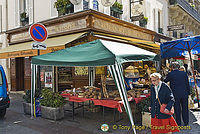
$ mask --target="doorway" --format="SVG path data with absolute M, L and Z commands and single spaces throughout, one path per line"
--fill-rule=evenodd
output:
M 23 91 L 24 89 L 24 83 L 25 85 L 24 80 L 24 57 L 19 57 L 21 58 L 17 58 L 15 59 L 16 63 L 15 65 L 16 71 L 15 69 L 16 73 L 16 91 Z

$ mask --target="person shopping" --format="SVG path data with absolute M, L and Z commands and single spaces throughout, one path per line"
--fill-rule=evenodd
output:
M 171 65 L 172 71 L 168 73 L 168 74 L 164 82 L 170 82 L 170 87 L 172 90 L 175 100 L 174 109 L 175 107 L 175 118 L 178 125 L 180 126 L 185 125 L 183 126 L 188 126 L 189 120 L 189 115 L 188 102 L 188 98 L 190 94 L 190 89 L 188 77 L 186 72 L 180 71 L 179 70 L 180 66 L 178 62 L 173 62 Z M 183 121 L 184 124 L 182 124 L 181 118 Z M 182 115 L 182 118 L 181 117 Z
M 149 109 L 151 112 L 151 133 L 153 134 L 166 133 L 170 134 L 173 132 L 179 132 L 178 126 L 173 116 L 168 114 L 174 104 L 174 98 L 171 90 L 167 84 L 161 81 L 161 75 L 158 73 L 154 73 L 150 75 L 150 79 L 152 83 L 151 88 L 151 97 L 150 95 L 151 103 L 151 107 L 149 107 Z M 164 111 L 166 113 L 161 113 L 160 109 L 162 104 L 167 104 Z

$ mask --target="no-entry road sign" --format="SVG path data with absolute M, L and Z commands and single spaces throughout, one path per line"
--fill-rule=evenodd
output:
M 45 26 L 39 23 L 38 23 L 31 25 L 29 29 L 29 33 L 31 37 L 34 41 L 41 42 L 45 41 L 47 38 L 47 30 Z

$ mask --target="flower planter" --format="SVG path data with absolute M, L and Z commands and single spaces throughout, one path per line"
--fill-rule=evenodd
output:
M 169 0 L 170 5 L 173 5 L 177 3 L 177 1 L 175 0 Z
M 142 115 L 142 125 L 145 126 L 150 126 L 151 124 L 151 114 L 148 112 L 144 112 Z
M 59 120 L 63 118 L 64 118 L 64 111 L 63 107 L 53 108 L 51 107 L 41 106 L 41 114 L 42 112 L 41 117 L 48 119 L 55 120 Z
M 29 103 L 23 102 L 24 115 L 25 114 L 31 115 L 31 103 Z

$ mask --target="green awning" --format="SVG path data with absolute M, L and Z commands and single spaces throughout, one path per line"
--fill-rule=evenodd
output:
M 90 42 L 80 45 L 68 48 L 58 51 L 55 52 L 42 55 L 33 57 L 32 60 L 32 64 L 44 65 L 63 66 L 100 66 L 113 65 L 117 61 L 121 63 L 132 61 L 138 61 L 153 60 L 153 59 L 156 54 L 140 48 L 122 43 L 113 42 L 111 41 L 100 40 L 97 40 Z

